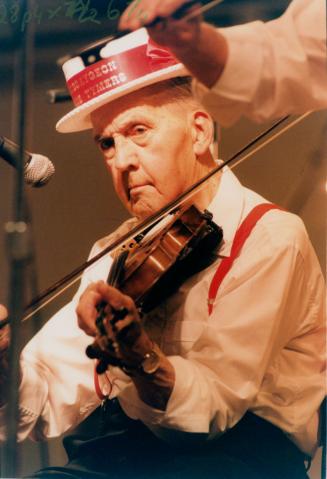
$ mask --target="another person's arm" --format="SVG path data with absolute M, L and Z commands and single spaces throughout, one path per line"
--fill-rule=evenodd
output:
M 191 74 L 209 88 L 213 86 L 220 77 L 227 61 L 227 43 L 225 38 L 217 29 L 210 25 L 201 21 L 201 17 L 196 17 L 190 21 L 177 20 L 170 16 L 174 13 L 177 8 L 188 2 L 184 0 L 166 1 L 157 2 L 149 0 L 136 1 L 131 4 L 122 17 L 120 24 L 121 28 L 126 29 L 134 30 L 143 26 L 143 23 L 149 23 L 159 17 L 163 18 L 169 17 L 164 23 L 160 22 L 156 25 L 148 28 L 149 33 L 154 40 L 159 44 L 167 46 L 183 64 L 187 67 Z M 199 7 L 193 7 L 193 11 Z
M 149 29 L 150 35 L 159 43 L 166 44 L 195 77 L 194 90 L 213 116 L 223 125 L 231 125 L 243 115 L 257 122 L 290 114 L 296 114 L 327 107 L 326 26 L 326 6 L 324 0 L 294 0 L 281 18 L 266 23 L 258 21 L 238 26 L 216 30 L 207 24 L 196 20 L 187 23 L 169 18 L 166 24 Z M 133 3 L 122 18 L 121 27 L 134 29 L 141 24 L 142 16 L 137 18 L 137 13 L 142 7 L 146 12 L 151 0 L 137 1 L 137 8 L 131 12 Z M 163 1 L 152 4 L 151 20 L 155 6 L 159 16 L 166 16 L 160 10 L 160 4 L 172 3 Z

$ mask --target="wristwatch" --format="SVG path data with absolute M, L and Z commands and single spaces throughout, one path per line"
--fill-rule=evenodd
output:
M 142 361 L 141 362 L 140 367 L 142 371 L 146 374 L 154 374 L 158 369 L 160 365 L 160 350 L 156 343 L 153 343 L 153 345 L 150 351 L 145 354 Z
M 143 357 L 142 361 L 136 366 L 127 365 L 122 362 L 118 365 L 126 374 L 130 376 L 134 376 L 138 374 L 145 374 L 150 375 L 155 373 L 158 369 L 160 365 L 160 361 L 162 354 L 160 349 L 155 342 L 153 343 L 150 351 L 146 353 Z

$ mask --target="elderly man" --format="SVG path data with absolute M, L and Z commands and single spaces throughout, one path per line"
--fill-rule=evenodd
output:
M 144 315 L 140 315 L 133 299 L 105 281 L 113 259 L 107 255 L 84 274 L 80 288 L 73 301 L 56 314 L 29 343 L 22 354 L 22 364 L 20 438 L 60 435 L 82 422 L 80 429 L 64 440 L 70 461 L 65 467 L 51 468 L 38 472 L 34 477 L 159 478 L 186 478 L 203 476 L 207 478 L 307 478 L 303 459 L 315 451 L 318 441 L 318 410 L 324 395 L 321 376 L 323 364 L 323 283 L 317 260 L 300 219 L 276 207 L 241 185 L 231 171 L 226 168 L 195 195 L 191 202 L 201 211 L 210 210 L 215 223 L 223 228 L 224 239 L 214 252 L 213 262 L 186 279 L 179 289 Z M 97 242 L 91 254 L 95 255 L 119 236 L 178 196 L 215 166 L 216 162 L 210 152 L 213 133 L 212 121 L 205 109 L 194 99 L 187 73 L 168 52 L 152 43 L 141 29 L 115 42 L 99 45 L 68 60 L 63 67 L 76 107 L 57 124 L 59 131 L 75 131 L 92 127 L 94 140 L 102 153 L 118 196 L 132 215 L 115 233 Z M 94 363 L 84 353 L 95 337 L 92 350 L 109 364 L 103 375 L 94 374 Z

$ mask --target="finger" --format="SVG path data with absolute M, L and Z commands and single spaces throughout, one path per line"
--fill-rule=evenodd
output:
M 8 315 L 8 312 L 5 306 L 1 304 L 0 305 L 0 321 L 7 319 Z
M 132 323 L 140 324 L 140 322 L 138 318 L 133 315 L 130 311 L 124 308 L 126 312 L 123 318 L 117 319 L 114 315 L 110 314 L 103 320 L 103 327 L 106 332 L 106 338 L 114 344 L 117 340 L 118 335 L 122 329 L 128 326 Z
M 190 20 L 185 21 L 184 19 L 178 20 L 171 17 L 166 21 L 162 21 L 147 27 L 149 35 L 157 44 L 167 47 L 176 53 L 176 49 L 184 48 L 189 49 L 191 45 L 196 45 L 198 41 L 198 38 L 201 21 L 201 17 L 196 17 Z
M 0 329 L 0 353 L 7 350 L 9 346 L 10 340 L 10 329 L 8 325 L 7 325 Z
M 144 25 L 148 25 L 159 18 L 164 18 L 172 15 L 181 7 L 190 3 L 190 0 L 168 0 L 164 1 L 160 0 L 145 1 L 135 0 L 123 14 L 120 21 L 119 28 L 134 30 Z
M 140 324 L 134 321 L 129 321 L 124 324 L 120 324 L 117 330 L 116 335 L 117 340 L 120 346 L 125 347 L 132 348 L 137 342 L 142 332 Z
M 137 309 L 134 302 L 132 298 L 122 293 L 117 289 L 104 283 L 98 285 L 98 291 L 104 300 L 113 308 L 118 311 L 124 308 L 128 310 L 133 314 L 138 315 Z
M 96 334 L 96 328 L 95 323 L 98 313 L 97 309 L 97 305 L 101 302 L 102 298 L 101 293 L 99 293 L 98 288 L 99 283 L 94 283 L 86 288 L 84 292 L 81 296 L 78 304 L 76 310 L 78 325 L 86 334 L 93 336 Z
M 88 285 L 80 296 L 79 300 L 83 299 L 83 297 L 88 295 L 91 292 L 98 292 L 98 289 L 99 285 L 106 284 L 104 281 L 100 280 L 96 282 L 94 282 Z
M 80 319 L 84 319 L 88 320 L 89 316 L 96 317 L 97 313 L 97 306 L 101 301 L 101 296 L 98 292 L 94 291 L 89 291 L 87 294 L 80 298 L 79 302 L 76 308 L 76 312 L 79 318 Z
M 146 1 L 134 0 L 128 8 L 124 12 L 120 19 L 119 26 L 120 29 L 136 30 L 145 24 L 153 21 L 156 17 L 156 13 L 157 1 L 153 0 L 152 7 L 150 2 Z

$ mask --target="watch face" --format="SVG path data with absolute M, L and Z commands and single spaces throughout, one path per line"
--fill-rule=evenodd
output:
M 153 350 L 150 351 L 150 352 L 146 354 L 142 362 L 142 368 L 144 372 L 148 374 L 152 374 L 158 370 L 160 363 L 160 358 L 158 354 Z

